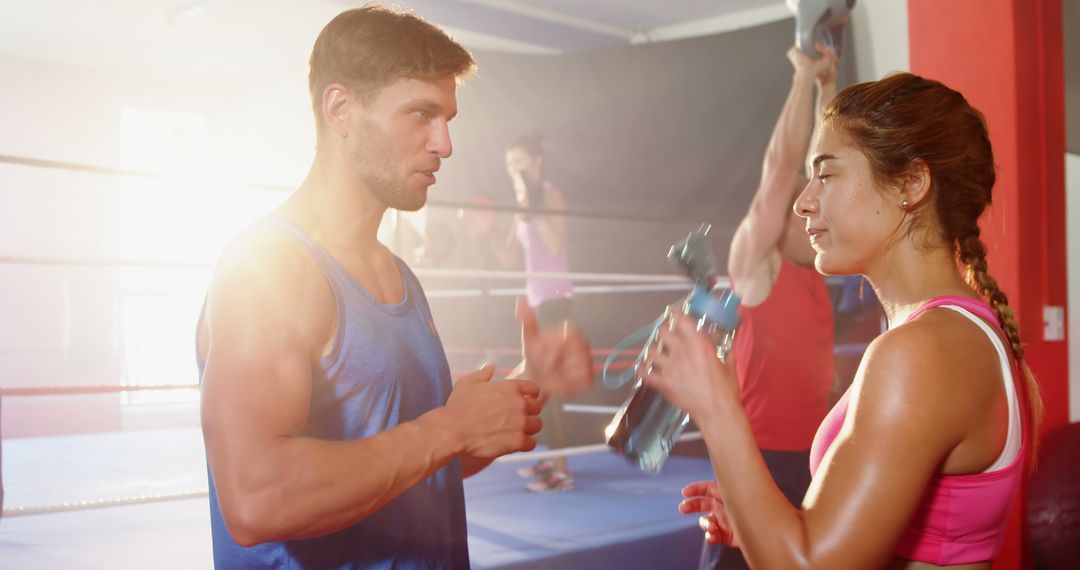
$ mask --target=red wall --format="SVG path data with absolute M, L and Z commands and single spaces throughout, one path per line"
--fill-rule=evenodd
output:
M 1039 378 L 1045 404 L 1044 431 L 1068 423 L 1068 366 L 1067 341 L 1043 341 L 1043 305 L 1065 306 L 1067 293 L 1065 246 L 1065 129 L 1062 23 L 1062 0 L 908 0 L 911 72 L 941 81 L 963 93 L 986 116 L 998 167 L 998 181 L 994 191 L 994 204 L 982 222 L 983 234 L 988 246 L 990 268 L 1017 314 L 1030 366 Z M 1007 543 L 994 569 L 1020 568 L 1031 563 L 1022 555 L 1019 508 L 1014 515 Z

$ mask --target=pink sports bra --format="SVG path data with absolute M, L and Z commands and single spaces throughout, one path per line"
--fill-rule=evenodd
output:
M 986 303 L 963 297 L 946 296 L 933 298 L 909 317 L 909 321 L 928 310 L 937 307 L 951 309 L 967 317 L 982 328 L 991 339 L 998 353 L 1009 404 L 1009 434 L 1001 455 L 990 468 L 981 473 L 958 475 L 937 474 L 930 482 L 921 502 L 894 553 L 899 558 L 941 565 L 963 564 L 992 560 L 997 556 L 1003 542 L 1010 510 L 1022 477 L 1027 435 L 1022 433 L 1020 406 L 1013 374 L 1015 361 L 987 321 L 1000 331 L 997 319 Z M 811 475 L 815 474 L 825 454 L 836 438 L 845 420 L 850 393 L 850 389 L 841 398 L 820 425 L 813 442 L 810 460 Z

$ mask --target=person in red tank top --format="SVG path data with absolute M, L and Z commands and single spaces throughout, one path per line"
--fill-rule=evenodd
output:
M 826 49 L 822 58 L 813 60 L 793 46 L 786 54 L 794 69 L 790 90 L 773 131 L 763 163 L 761 180 L 748 212 L 737 229 L 729 249 L 728 272 L 734 291 L 741 296 L 740 313 L 743 319 L 734 340 L 734 358 L 742 400 L 756 442 L 768 466 L 769 474 L 792 504 L 799 505 L 810 483 L 809 451 L 815 431 L 828 410 L 829 391 L 834 379 L 833 347 L 834 317 L 824 278 L 813 268 L 814 252 L 797 216 L 790 209 L 795 197 L 807 182 L 803 173 L 815 115 L 836 92 L 836 53 Z M 748 567 L 739 549 L 704 541 L 700 567 L 704 570 L 740 570 Z M 691 484 L 689 489 L 715 486 L 710 481 Z M 818 97 L 814 103 L 815 83 Z
M 814 458 L 814 474 L 800 512 L 768 478 L 767 463 L 756 444 L 749 412 L 742 407 L 736 368 L 718 361 L 710 343 L 689 318 L 677 317 L 672 328 L 665 328 L 642 366 L 645 382 L 692 416 L 703 434 L 718 482 L 682 503 L 680 510 L 705 512 L 706 531 L 724 542 L 738 544 L 750 565 L 758 569 L 883 568 L 989 570 L 1000 550 L 1025 463 L 1032 464 L 1041 405 L 1036 380 L 1024 363 L 1024 349 L 1008 300 L 989 272 L 978 220 L 990 203 L 996 170 L 986 119 L 958 92 L 938 82 L 905 72 L 845 88 L 827 105 L 812 153 L 814 176 L 793 204 L 816 252 L 815 265 L 821 274 L 865 275 L 880 300 L 890 327 L 868 346 L 853 383 L 823 424 Z

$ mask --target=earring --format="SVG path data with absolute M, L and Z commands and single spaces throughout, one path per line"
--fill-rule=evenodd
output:
M 900 206 L 901 208 L 906 210 L 907 209 L 909 205 L 909 201 L 906 199 L 902 199 L 900 202 Z

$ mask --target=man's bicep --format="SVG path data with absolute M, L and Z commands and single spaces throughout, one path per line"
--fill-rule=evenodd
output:
M 216 436 L 270 439 L 298 434 L 306 423 L 310 399 L 311 367 L 303 351 L 279 346 L 274 350 L 241 351 L 212 343 L 202 379 L 202 414 L 204 431 Z
M 775 244 L 765 244 L 754 238 L 750 219 L 743 219 L 733 238 L 729 253 L 728 273 L 736 292 L 741 296 L 743 305 L 754 306 L 761 303 L 768 295 L 773 285 L 773 274 L 772 265 L 779 254 Z
M 762 260 L 766 258 L 771 251 L 776 249 L 786 227 L 791 210 L 796 178 L 793 174 L 786 173 L 766 172 L 746 214 L 738 228 L 736 237 L 739 241 L 733 241 L 731 256 L 741 259 L 739 269 L 749 271 L 758 266 Z
M 304 323 L 311 316 L 303 313 L 294 299 L 300 298 L 296 277 L 267 268 L 267 275 L 278 275 L 277 280 L 261 278 L 252 281 L 250 268 L 239 267 L 234 270 L 226 270 L 214 283 L 207 306 L 209 346 L 202 384 L 203 425 L 207 438 L 239 438 L 260 441 L 299 433 L 306 422 L 310 399 L 312 336 L 307 331 L 314 329 Z
M 737 281 L 742 281 L 751 273 L 750 269 L 753 265 L 753 259 L 760 257 L 760 248 L 752 241 L 752 231 L 749 226 L 752 222 L 747 215 L 737 227 L 729 247 L 728 266 L 728 276 Z

